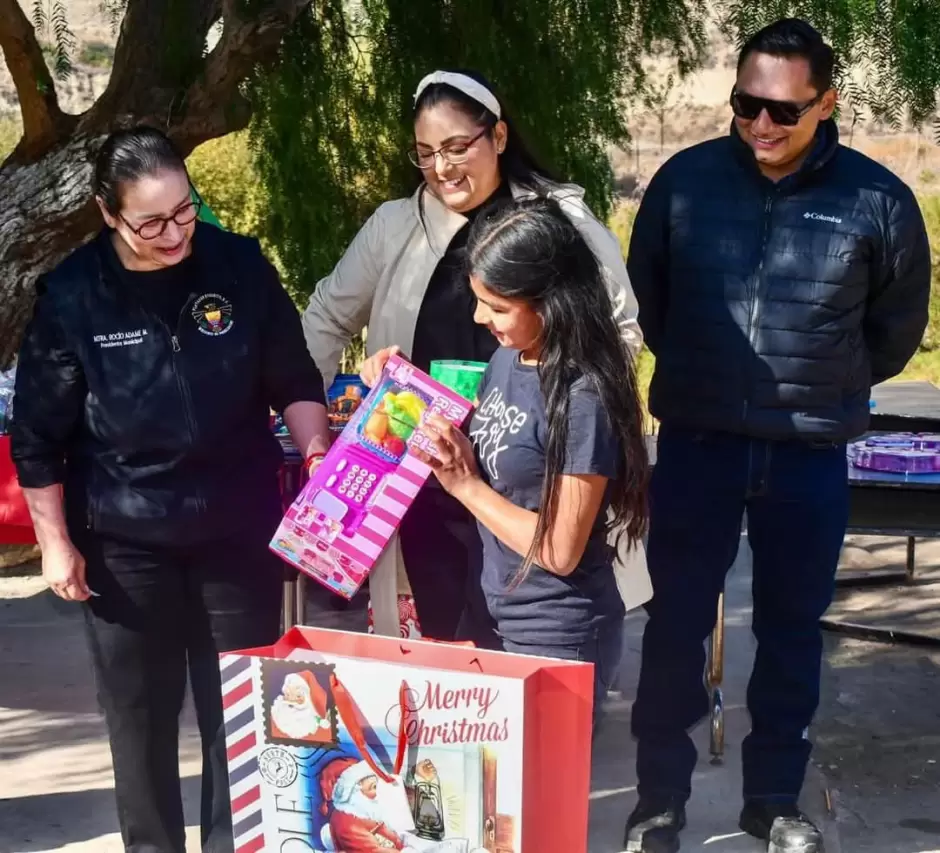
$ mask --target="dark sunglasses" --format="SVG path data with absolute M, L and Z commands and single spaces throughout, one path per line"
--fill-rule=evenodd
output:
M 767 111 L 769 117 L 774 124 L 785 126 L 795 126 L 808 111 L 821 100 L 824 93 L 820 93 L 810 101 L 802 104 L 788 101 L 779 101 L 754 96 L 741 92 L 734 88 L 731 93 L 730 104 L 735 116 L 747 120 L 756 120 L 763 110 Z

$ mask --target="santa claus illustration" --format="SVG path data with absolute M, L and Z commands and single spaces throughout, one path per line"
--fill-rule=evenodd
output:
M 391 829 L 386 822 L 385 810 L 378 796 L 378 778 L 367 762 L 353 759 L 337 759 L 326 766 L 319 778 L 323 798 L 322 813 L 329 816 L 329 835 L 333 850 L 349 853 L 383 853 L 390 850 L 399 851 L 409 850 L 401 836 Z
M 326 692 L 310 671 L 291 673 L 285 677 L 281 693 L 275 699 L 271 707 L 271 720 L 272 736 L 276 738 L 299 740 L 311 742 L 326 742 L 332 739 L 332 726 L 326 707 L 327 701 Z

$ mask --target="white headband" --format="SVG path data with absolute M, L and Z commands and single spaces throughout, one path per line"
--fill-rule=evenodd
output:
M 498 118 L 501 118 L 501 107 L 493 93 L 483 85 L 467 75 L 443 71 L 436 71 L 422 78 L 414 95 L 414 104 L 427 87 L 433 84 L 446 84 L 469 96 L 484 106 Z

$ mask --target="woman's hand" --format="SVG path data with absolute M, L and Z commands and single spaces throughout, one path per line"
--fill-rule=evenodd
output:
M 363 382 L 369 387 L 373 387 L 381 375 L 389 359 L 401 353 L 401 348 L 397 346 L 392 346 L 379 351 L 365 361 L 361 368 L 360 375 Z
M 459 500 L 461 492 L 481 480 L 472 444 L 464 434 L 450 422 L 440 416 L 432 415 L 422 429 L 434 444 L 437 457 L 418 451 L 419 457 L 430 466 L 444 489 Z
M 68 601 L 86 601 L 92 594 L 86 584 L 86 565 L 83 557 L 71 541 L 66 540 L 51 547 L 47 546 L 42 552 L 42 575 L 47 584 L 58 597 Z

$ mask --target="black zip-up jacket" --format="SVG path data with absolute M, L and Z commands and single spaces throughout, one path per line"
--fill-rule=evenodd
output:
M 896 176 L 864 155 L 840 145 L 834 122 L 822 123 L 812 154 L 797 173 L 775 184 L 761 174 L 751 151 L 736 133 L 679 152 L 658 171 L 642 199 L 631 241 L 628 270 L 639 304 L 639 324 L 657 361 L 649 399 L 652 413 L 665 424 L 780 440 L 843 441 L 868 428 L 870 386 L 900 373 L 915 352 L 927 324 L 931 269 L 926 229 L 914 195 Z
M 74 536 L 77 528 L 149 544 L 183 545 L 238 536 L 271 535 L 280 510 L 277 472 L 284 456 L 269 427 L 269 406 L 280 412 L 295 401 L 325 402 L 322 378 L 308 353 L 298 313 L 256 241 L 198 223 L 193 243 L 193 287 L 174 327 L 148 311 L 107 263 L 107 233 L 81 248 L 39 282 L 37 303 L 18 358 L 11 446 L 21 486 L 31 489 L 63 482 L 68 526 Z

